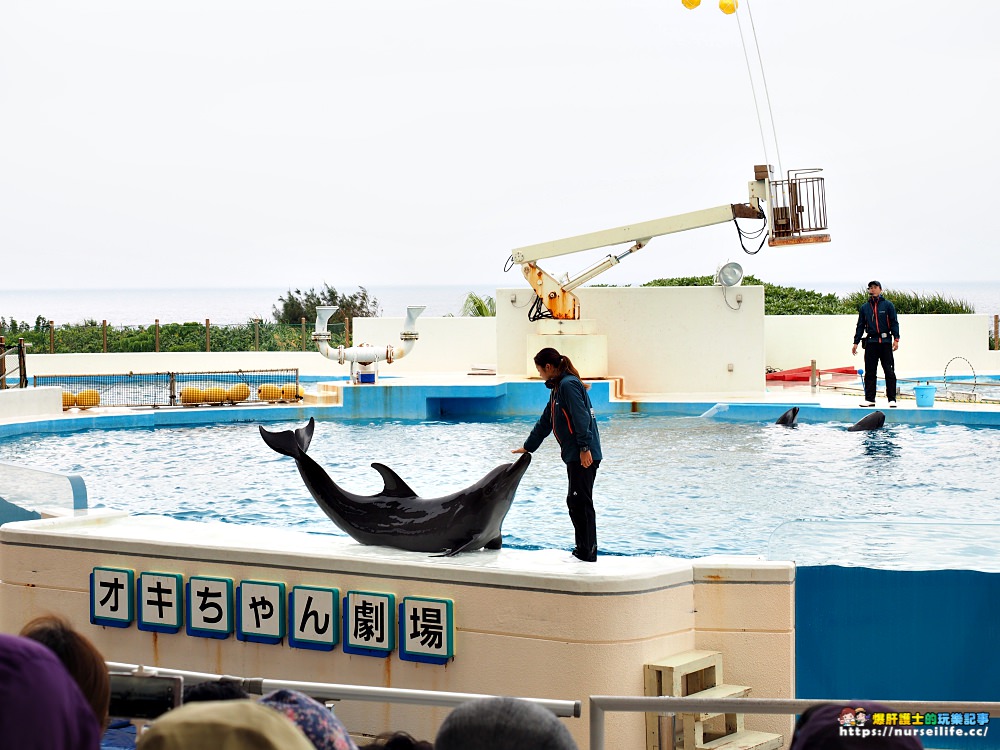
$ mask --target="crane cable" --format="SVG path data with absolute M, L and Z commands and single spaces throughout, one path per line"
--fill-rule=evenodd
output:
M 756 53 L 756 59 L 760 72 L 764 95 L 771 126 L 771 132 L 774 142 L 779 175 L 784 175 L 778 141 L 765 73 L 761 56 L 749 0 L 744 0 L 744 4 L 750 24 L 750 28 Z M 739 12 L 736 12 L 737 21 L 753 97 L 764 151 L 765 162 L 769 163 L 767 146 L 762 119 L 755 86 L 745 38 Z

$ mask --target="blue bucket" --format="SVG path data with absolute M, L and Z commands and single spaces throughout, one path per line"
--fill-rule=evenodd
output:
M 934 402 L 936 387 L 931 385 L 918 385 L 914 387 L 914 392 L 917 407 L 932 407 Z

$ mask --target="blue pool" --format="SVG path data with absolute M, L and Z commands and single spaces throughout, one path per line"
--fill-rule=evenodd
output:
M 996 481 L 981 457 L 1000 455 L 1000 429 L 947 424 L 912 425 L 890 424 L 875 433 L 848 433 L 843 423 L 803 423 L 792 429 L 761 422 L 723 422 L 697 417 L 672 417 L 635 414 L 600 418 L 605 455 L 595 490 L 601 551 L 626 555 L 663 554 L 693 558 L 715 553 L 767 555 L 772 531 L 797 518 L 880 524 L 903 522 L 980 524 L 995 521 Z M 310 498 L 292 460 L 278 455 L 263 445 L 256 422 L 173 428 L 92 430 L 55 434 L 35 434 L 0 438 L 0 461 L 83 475 L 92 505 L 181 518 L 288 527 L 315 533 L 340 534 Z M 509 450 L 520 445 L 534 421 L 516 417 L 502 421 L 318 421 L 310 453 L 345 489 L 370 494 L 382 488 L 371 461 L 391 466 L 422 496 L 445 494 L 472 483 L 496 465 L 513 459 Z M 551 437 L 542 447 L 521 484 L 504 527 L 506 544 L 525 549 L 572 546 L 572 529 L 565 512 L 565 471 Z M 794 541 L 801 547 L 810 547 L 810 534 L 830 551 L 812 562 L 839 561 L 840 546 L 827 525 L 815 534 L 806 523 Z M 858 544 L 850 564 L 879 563 L 877 548 Z M 268 430 L 298 427 L 303 422 L 269 422 Z

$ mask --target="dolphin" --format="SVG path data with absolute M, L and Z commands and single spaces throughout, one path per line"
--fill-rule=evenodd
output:
M 848 431 L 868 431 L 880 429 L 884 425 L 885 419 L 885 414 L 881 411 L 877 410 L 868 414 L 852 426 L 848 427 Z
M 799 407 L 794 406 L 782 414 L 774 424 L 787 426 L 791 427 L 796 425 L 797 416 L 799 412 Z
M 311 417 L 308 424 L 295 430 L 272 432 L 259 427 L 264 442 L 278 453 L 294 458 L 304 483 L 316 502 L 337 527 L 362 544 L 387 546 L 410 551 L 437 553 L 449 556 L 482 548 L 496 550 L 502 547 L 501 525 L 511 506 L 516 489 L 530 462 L 531 454 L 522 454 L 515 462 L 496 467 L 473 485 L 443 497 L 421 499 L 391 468 L 379 463 L 370 464 L 383 476 L 384 489 L 372 496 L 357 495 L 340 488 L 320 465 L 306 454 L 313 435 L 315 420 Z

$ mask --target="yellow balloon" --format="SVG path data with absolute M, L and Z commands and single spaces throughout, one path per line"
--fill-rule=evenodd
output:
M 721 11 L 726 14 L 731 14 L 735 13 L 738 7 L 738 0 L 720 0 L 719 6 Z
M 62 403 L 63 409 L 68 409 L 76 405 L 76 398 L 75 394 L 67 391 L 62 391 Z
M 685 8 L 690 9 L 694 9 L 700 5 L 701 0 L 682 0 L 682 4 Z
M 282 389 L 280 385 L 268 383 L 258 386 L 258 399 L 264 401 L 277 401 L 282 399 Z

